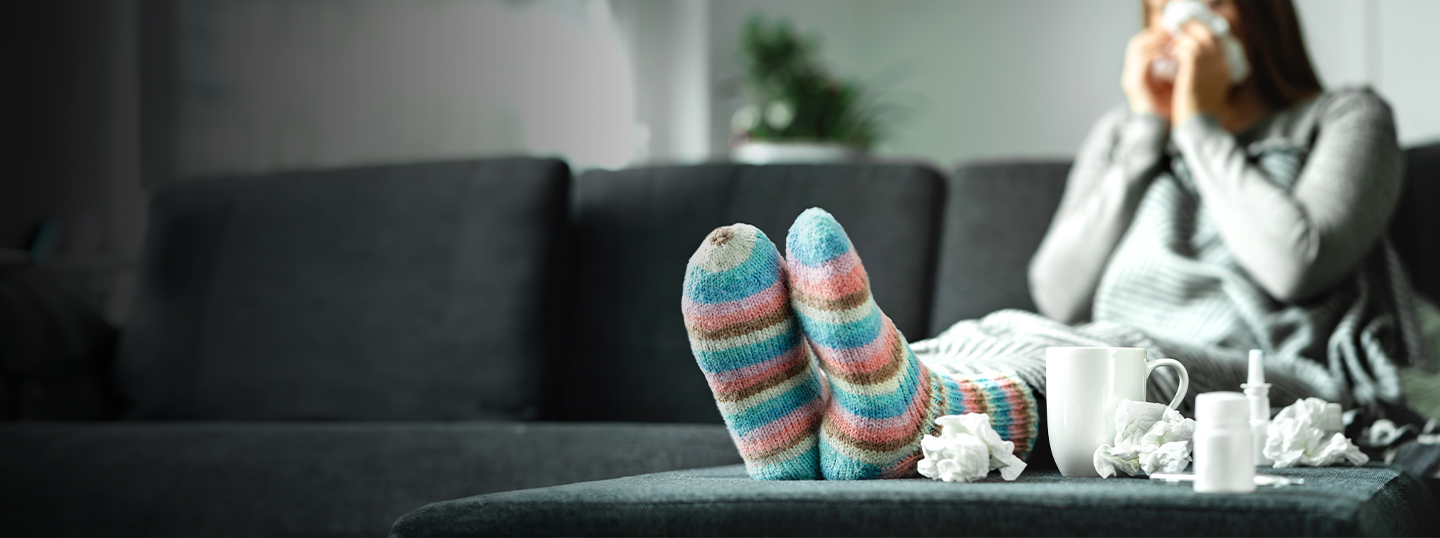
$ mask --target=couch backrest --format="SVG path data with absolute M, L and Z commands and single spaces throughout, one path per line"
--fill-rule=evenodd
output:
M 1037 311 L 1028 288 L 1027 266 L 1044 235 L 1059 203 L 1070 164 L 1068 160 L 1032 160 L 974 162 L 958 166 L 947 178 L 947 194 L 936 275 L 935 296 L 927 336 L 934 336 L 960 320 L 979 318 L 997 310 L 1012 308 Z
M 565 353 L 555 371 L 558 376 L 547 419 L 689 422 L 720 422 L 719 412 L 690 351 L 679 307 L 685 263 L 711 229 L 741 221 L 758 226 L 782 249 L 790 223 L 803 210 L 816 205 L 830 211 L 843 224 L 867 266 L 876 298 L 903 333 L 917 339 L 928 327 L 936 245 L 944 188 L 942 176 L 929 168 L 899 165 L 795 165 L 757 166 L 720 164 L 589 172 L 576 179 L 572 205 L 574 243 Z
M 711 165 L 588 172 L 572 183 L 566 165 L 555 160 L 501 159 L 278 174 L 255 178 L 188 181 L 164 186 L 154 195 L 135 308 L 121 340 L 116 375 L 128 418 L 413 420 L 516 419 L 717 422 L 721 420 L 689 349 L 678 308 L 684 262 L 713 227 L 742 221 L 757 225 L 781 246 L 791 220 L 808 206 L 825 207 L 845 225 L 870 271 L 875 297 L 909 339 L 933 336 L 956 322 L 1006 308 L 1034 309 L 1025 272 L 1063 192 L 1068 160 L 969 162 L 944 178 L 926 167 L 895 165 Z M 1407 150 L 1406 190 L 1389 230 L 1420 291 L 1440 297 L 1440 251 L 1433 245 L 1440 221 L 1440 152 L 1440 144 Z
M 500 159 L 289 173 L 239 179 L 194 180 L 166 185 L 153 195 L 137 297 L 120 346 L 116 380 L 130 419 L 365 420 L 511 419 L 536 417 L 541 376 L 559 336 L 550 291 L 555 288 L 555 258 L 563 244 L 569 173 L 566 164 L 556 160 Z
M 1440 299 L 1440 208 L 1440 157 L 1440 143 L 1436 143 L 1406 150 L 1405 189 L 1389 227 L 1390 237 L 1401 257 L 1406 262 L 1415 288 L 1432 300 Z

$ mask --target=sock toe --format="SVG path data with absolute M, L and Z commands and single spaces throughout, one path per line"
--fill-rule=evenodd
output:
M 712 273 L 721 273 L 734 268 L 750 257 L 756 241 L 766 236 L 758 229 L 748 224 L 739 223 L 717 228 L 708 234 L 700 246 L 689 260 L 692 265 Z
M 790 228 L 787 235 L 787 256 L 793 261 L 812 267 L 819 266 L 830 260 L 841 256 L 852 250 L 852 245 L 843 228 L 830 213 L 817 207 L 806 210 L 799 215 Z

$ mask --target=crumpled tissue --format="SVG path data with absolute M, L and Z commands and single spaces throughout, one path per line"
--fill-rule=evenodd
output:
M 1183 471 L 1191 461 L 1192 441 L 1196 425 L 1194 420 L 1183 417 L 1180 413 L 1166 405 L 1122 399 L 1116 409 L 1116 432 L 1113 444 L 1101 445 L 1094 454 L 1093 463 L 1101 477 L 1108 478 L 1122 472 L 1130 476 L 1137 476 L 1142 470 L 1146 475 L 1158 472 L 1174 473 Z
M 1003 480 L 1014 481 L 1027 465 L 1013 454 L 1014 442 L 1002 440 L 992 427 L 988 413 L 968 413 L 963 415 L 949 415 L 936 418 L 935 423 L 941 427 L 940 436 L 926 435 L 921 442 L 923 457 L 917 464 L 917 470 L 925 477 L 950 482 L 968 482 L 984 478 L 992 469 L 999 469 Z
M 1343 461 L 1359 467 L 1370 460 L 1353 442 L 1341 433 L 1328 433 L 1322 430 L 1326 401 L 1313 397 L 1299 400 L 1279 412 L 1268 427 L 1268 439 L 1262 453 L 1274 462 L 1273 466 L 1279 468 L 1303 465 L 1308 466 L 1329 466 Z

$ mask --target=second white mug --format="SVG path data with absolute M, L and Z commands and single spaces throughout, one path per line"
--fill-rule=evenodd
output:
M 1169 406 L 1176 409 L 1188 390 L 1188 374 L 1183 365 L 1172 359 L 1146 360 L 1146 350 L 1138 348 L 1090 347 L 1050 347 L 1046 353 L 1046 380 L 1047 430 L 1053 455 L 1061 474 L 1068 477 L 1098 477 L 1093 462 L 1094 451 L 1101 445 L 1112 442 L 1115 434 L 1115 411 L 1121 399 L 1145 401 L 1145 380 L 1154 369 L 1163 366 L 1170 366 L 1179 374 L 1179 387 Z

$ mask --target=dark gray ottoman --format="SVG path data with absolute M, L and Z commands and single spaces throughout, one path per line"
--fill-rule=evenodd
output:
M 1436 535 L 1437 521 L 1430 495 L 1419 480 L 1390 466 L 1374 464 L 1363 468 L 1281 469 L 1275 473 L 1305 478 L 1306 485 L 1263 489 L 1252 495 L 1199 495 L 1187 485 L 1160 483 L 1143 479 L 1068 479 L 1053 470 L 1028 471 L 1012 484 L 993 476 L 988 482 L 953 484 L 924 480 L 762 482 L 749 479 L 740 465 L 655 474 L 470 497 L 427 505 L 398 519 L 391 535 L 402 536 L 818 535 L 841 536 L 912 535 L 1279 535 L 1283 536 Z

